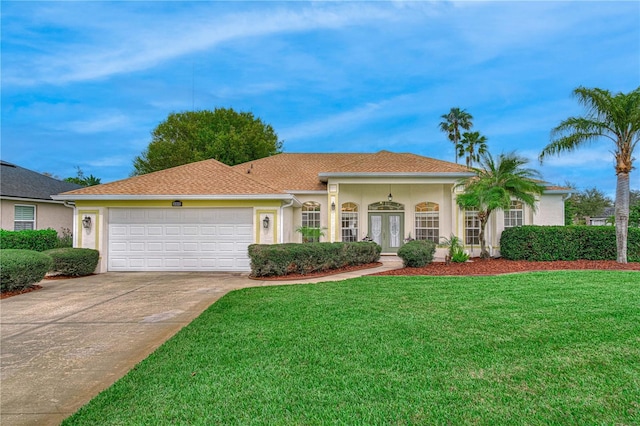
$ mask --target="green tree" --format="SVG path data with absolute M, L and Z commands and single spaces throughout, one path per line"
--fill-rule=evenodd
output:
M 464 192 L 458 195 L 456 201 L 459 206 L 466 210 L 478 210 L 478 219 L 480 223 L 480 236 L 481 258 L 489 258 L 489 253 L 486 247 L 485 234 L 486 225 L 493 211 L 498 210 L 508 210 L 512 200 L 518 200 L 535 210 L 536 195 L 541 194 L 545 187 L 538 182 L 540 176 L 537 170 L 522 167 L 527 164 L 528 160 L 513 153 L 499 155 L 496 162 L 489 152 L 481 157 L 479 168 L 473 168 L 475 175 L 459 182 L 455 187 L 464 187 Z
M 80 167 L 76 167 L 77 171 L 77 175 L 74 177 L 69 177 L 64 179 L 64 181 L 77 184 L 85 187 L 98 185 L 101 184 L 101 179 L 96 177 L 93 175 L 85 176 L 84 172 Z
M 613 206 L 613 201 L 602 192 L 595 187 L 574 193 L 571 197 L 573 206 L 575 207 L 575 218 L 582 220 L 586 217 L 603 217 L 605 213 L 605 208 Z
M 640 138 L 640 87 L 627 94 L 621 92 L 613 95 L 606 89 L 578 87 L 573 91 L 579 103 L 583 105 L 587 110 L 585 115 L 580 117 L 569 117 L 552 130 L 551 136 L 552 140 L 543 150 L 539 157 L 541 162 L 548 155 L 574 151 L 579 147 L 604 138 L 612 141 L 614 145 L 615 169 L 617 177 L 615 209 L 615 220 L 617 247 L 617 262 L 622 263 L 627 263 L 627 240 L 629 216 L 629 198 L 630 194 L 629 175 L 633 167 L 633 152 Z
M 479 162 L 481 157 L 487 152 L 487 138 L 478 132 L 464 132 L 462 135 L 463 137 L 459 144 L 458 157 L 466 157 L 466 166 L 470 168 L 472 167 L 474 162 Z
M 172 113 L 153 130 L 151 143 L 140 156 L 135 157 L 133 175 L 140 175 L 198 161 L 212 158 L 229 165 L 234 165 L 280 153 L 283 146 L 273 128 L 247 112 L 237 112 L 232 109 L 217 108 L 213 111 L 206 110 Z
M 447 134 L 449 139 L 454 145 L 455 158 L 456 164 L 458 161 L 458 155 L 460 148 L 461 134 L 460 129 L 469 130 L 472 126 L 472 122 L 473 118 L 471 114 L 459 108 L 451 108 L 450 112 L 441 116 L 443 120 L 439 125 L 439 129 Z

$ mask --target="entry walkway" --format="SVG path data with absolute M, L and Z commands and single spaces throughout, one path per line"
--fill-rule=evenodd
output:
M 300 281 L 264 281 L 250 280 L 246 275 L 214 273 L 109 273 L 74 279 L 42 282 L 43 289 L 2 300 L 0 306 L 0 422 L 3 426 L 14 425 L 56 425 L 113 383 L 221 297 L 230 291 L 248 287 L 343 280 L 401 267 L 402 261 L 397 256 L 384 256 L 380 267 Z

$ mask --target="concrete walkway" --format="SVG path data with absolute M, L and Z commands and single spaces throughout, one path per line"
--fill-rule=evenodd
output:
M 300 281 L 258 281 L 248 279 L 246 275 L 217 273 L 109 273 L 74 279 L 41 282 L 43 289 L 1 300 L 0 307 L 0 422 L 3 426 L 14 425 L 56 425 L 127 373 L 133 367 L 227 292 L 248 287 L 342 280 L 401 267 L 402 261 L 394 256 L 384 256 L 380 267 Z

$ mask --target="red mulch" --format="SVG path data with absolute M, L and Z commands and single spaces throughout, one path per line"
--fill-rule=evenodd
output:
M 33 286 L 20 290 L 13 291 L 9 291 L 1 292 L 0 295 L 0 300 L 3 299 L 17 295 L 22 294 L 41 289 L 42 287 L 39 285 L 33 285 Z
M 500 258 L 496 259 L 484 259 L 474 258 L 471 262 L 446 264 L 442 262 L 435 262 L 421 268 L 405 268 L 378 273 L 372 275 L 393 275 L 397 276 L 408 275 L 449 275 L 453 276 L 492 275 L 521 272 L 567 270 L 627 270 L 640 271 L 640 263 L 619 264 L 615 261 L 592 261 L 588 260 L 566 261 L 513 261 Z

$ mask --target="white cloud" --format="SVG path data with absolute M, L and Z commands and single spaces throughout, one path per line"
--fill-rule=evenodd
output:
M 120 130 L 130 124 L 128 117 L 120 113 L 86 120 L 78 120 L 65 123 L 61 130 L 65 130 L 80 134 L 88 134 L 106 132 Z
M 183 55 L 212 48 L 222 43 L 237 39 L 289 32 L 304 31 L 321 28 L 334 28 L 374 19 L 385 19 L 389 17 L 384 8 L 349 5 L 324 5 L 311 8 L 306 7 L 269 9 L 259 12 L 231 13 L 221 15 L 205 8 L 206 2 L 197 18 L 189 15 L 189 19 L 181 19 L 172 15 L 161 17 L 153 14 L 106 11 L 111 15 L 111 26 L 104 26 L 102 19 L 92 28 L 85 28 L 80 15 L 76 18 L 80 21 L 71 23 L 65 18 L 65 23 L 81 33 L 76 40 L 63 45 L 49 44 L 57 47 L 38 56 L 29 63 L 4 64 L 3 78 L 8 84 L 17 85 L 58 84 L 107 78 L 114 75 L 144 70 Z M 31 69 L 30 74 L 23 73 L 25 68 Z M 89 40 L 84 41 L 85 32 Z M 56 20 L 57 16 L 48 19 Z

